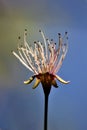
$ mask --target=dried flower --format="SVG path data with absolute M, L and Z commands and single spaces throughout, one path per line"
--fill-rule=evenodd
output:
M 53 42 L 53 40 L 46 39 L 44 34 L 40 29 L 39 31 L 41 34 L 43 39 L 43 43 L 42 43 L 39 41 L 33 42 L 35 43 L 31 46 L 29 46 L 26 40 L 27 32 L 26 28 L 24 34 L 24 45 L 18 45 L 18 51 L 19 55 L 13 51 L 12 50 L 13 55 L 15 55 L 18 60 L 28 69 L 34 73 L 34 75 L 30 77 L 27 81 L 24 81 L 24 84 L 30 84 L 36 77 L 36 81 L 33 87 L 34 88 L 36 88 L 39 84 L 41 82 L 43 87 L 51 87 L 52 85 L 57 88 L 58 86 L 56 82 L 56 79 L 62 83 L 64 84 L 68 84 L 70 82 L 64 80 L 57 75 L 56 74 L 59 70 L 66 55 L 68 47 L 67 42 L 67 32 L 65 32 L 65 34 L 63 38 L 62 38 L 60 33 L 58 34 L 59 38 L 59 42 L 57 46 L 57 44 Z M 20 37 L 19 38 L 20 40 Z

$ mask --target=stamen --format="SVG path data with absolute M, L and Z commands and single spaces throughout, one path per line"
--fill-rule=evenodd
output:
M 65 57 L 67 52 L 68 47 L 66 45 L 63 49 L 63 51 L 61 55 L 60 60 L 59 59 L 58 64 L 55 68 L 53 72 L 56 73 L 60 68 Z
M 27 64 L 27 63 L 20 50 L 18 49 L 19 54 L 22 60 Z
M 62 45 L 62 40 L 60 32 L 59 34 L 58 32 L 59 38 L 58 48 L 56 52 L 57 57 L 59 57 Z
M 50 45 L 50 43 L 49 39 L 47 39 L 45 40 L 49 43 L 47 44 Z
M 32 63 L 32 61 L 29 55 L 27 55 L 27 50 L 23 48 L 21 48 L 21 49 L 26 60 L 29 65 L 33 71 L 37 74 L 37 72 L 35 68 Z
M 16 58 L 19 59 L 20 62 L 27 68 L 31 71 L 33 72 L 33 70 L 21 59 L 13 50 L 12 54 L 13 52 L 13 56 L 14 54 Z
M 46 39 L 44 34 L 40 29 L 39 31 L 41 34 L 43 38 L 44 42 L 46 55 L 46 59 L 48 60 L 48 59 L 47 46 Z
M 25 29 L 25 35 L 27 35 L 27 29 Z
M 41 33 L 44 43 L 43 45 L 40 41 L 34 41 L 34 48 L 27 43 L 26 39 L 27 33 L 27 29 L 25 29 L 24 34 L 24 45 L 20 44 L 20 40 L 21 38 L 19 35 L 18 39 L 19 39 L 18 49 L 19 57 L 13 50 L 12 52 L 20 61 L 20 62 L 30 70 L 36 74 L 41 73 L 49 72 L 50 73 L 56 73 L 59 69 L 61 66 L 66 54 L 68 48 L 67 43 L 67 38 L 68 40 L 67 33 L 66 31 L 65 34 L 63 38 L 62 38 L 60 33 L 58 33 L 59 41 L 58 45 L 58 49 L 56 49 L 56 43 L 53 42 L 53 39 L 50 40 L 45 38 L 45 37 L 44 33 L 40 30 L 38 31 Z

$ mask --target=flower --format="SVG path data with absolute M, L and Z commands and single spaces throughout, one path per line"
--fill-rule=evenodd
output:
M 63 38 L 62 38 L 60 33 L 58 33 L 59 38 L 59 42 L 58 44 L 54 43 L 52 39 L 50 40 L 45 38 L 45 37 L 44 33 L 40 30 L 39 31 L 41 34 L 43 39 L 43 43 L 42 43 L 39 41 L 35 41 L 33 45 L 32 43 L 32 46 L 29 46 L 26 40 L 27 32 L 27 31 L 25 28 L 24 35 L 24 41 L 23 45 L 18 44 L 18 51 L 19 55 L 13 51 L 12 52 L 15 57 L 28 69 L 34 73 L 34 75 L 30 77 L 27 81 L 24 81 L 24 84 L 30 84 L 36 77 L 36 81 L 33 87 L 34 88 L 36 88 L 39 84 L 41 82 L 43 87 L 51 87 L 52 85 L 57 88 L 58 86 L 56 82 L 56 79 L 62 83 L 64 84 L 68 84 L 70 82 L 64 80 L 57 75 L 56 74 L 59 70 L 66 55 L 68 47 L 67 42 L 68 37 L 67 36 L 67 32 L 65 32 L 65 34 Z M 19 39 L 20 41 L 20 36 Z M 65 39 L 65 44 L 64 42 Z

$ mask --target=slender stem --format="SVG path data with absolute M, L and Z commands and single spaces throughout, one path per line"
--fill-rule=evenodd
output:
M 47 87 L 43 85 L 44 95 L 44 99 L 45 97 L 44 102 L 44 130 L 47 130 L 47 125 L 48 121 L 47 123 L 48 115 L 48 100 L 51 88 L 50 86 Z
M 44 97 L 45 95 L 45 100 L 44 113 L 44 130 L 47 130 L 47 125 L 48 113 L 48 100 L 49 94 L 45 93 Z

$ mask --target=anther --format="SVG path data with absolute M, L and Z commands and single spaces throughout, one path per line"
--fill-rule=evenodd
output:
M 41 30 L 38 31 L 41 32 Z
M 36 44 L 36 41 L 34 41 L 34 44 Z
M 68 32 L 65 32 L 66 35 Z
M 24 30 L 27 31 L 27 29 Z
M 62 34 L 58 33 L 59 36 Z
M 53 39 L 50 40 L 53 41 Z
M 61 35 L 62 34 L 58 33 L 60 39 L 61 36 Z
M 19 39 L 21 39 L 20 35 L 18 38 Z

